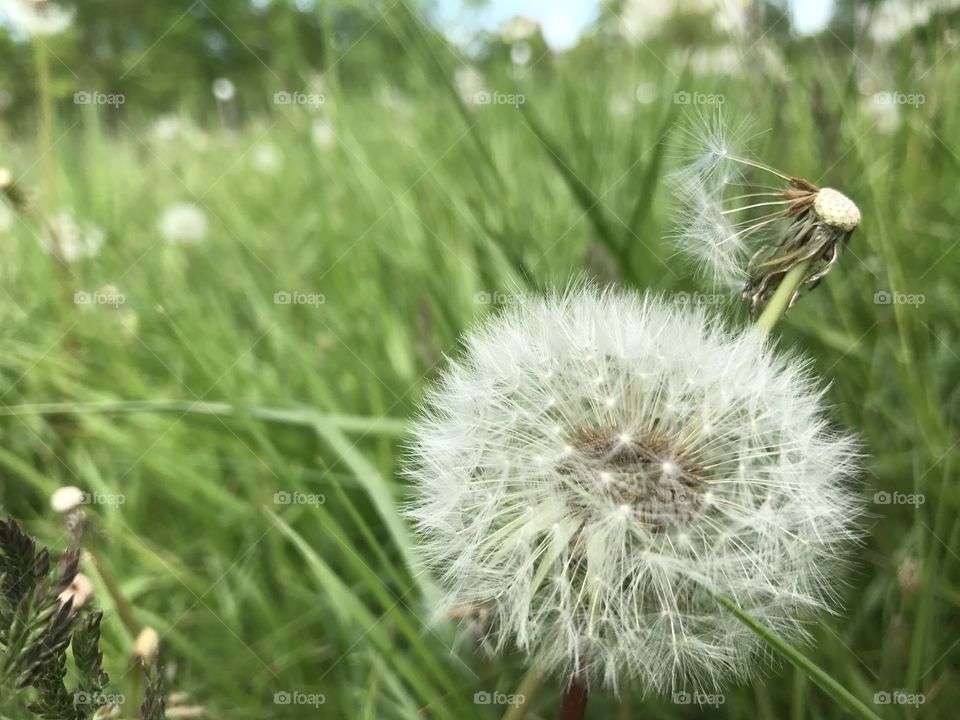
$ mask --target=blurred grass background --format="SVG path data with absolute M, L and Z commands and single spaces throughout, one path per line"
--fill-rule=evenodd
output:
M 69 31 L 40 40 L 52 64 L 53 147 L 36 138 L 38 93 L 30 40 L 0 25 L 1 161 L 34 209 L 11 210 L 0 243 L 0 507 L 57 549 L 66 544 L 62 521 L 48 509 L 49 494 L 62 484 L 124 497 L 124 503 L 91 506 L 100 561 L 133 606 L 136 621 L 158 629 L 172 686 L 206 708 L 206 717 L 493 718 L 505 708 L 474 703 L 476 692 L 514 693 L 524 668 L 518 656 L 490 661 L 446 625 L 428 627 L 430 583 L 416 568 L 397 506 L 406 491 L 397 474 L 403 425 L 460 333 L 519 288 L 541 289 L 579 275 L 673 294 L 679 301 L 713 301 L 663 239 L 674 206 L 664 181 L 680 126 L 713 104 L 754 119 L 756 156 L 815 183 L 840 188 L 858 202 L 865 217 L 838 269 L 781 324 L 781 344 L 810 354 L 829 389 L 834 421 L 862 433 L 870 469 L 862 490 L 870 505 L 869 535 L 848 578 L 845 615 L 812 626 L 811 657 L 884 717 L 953 718 L 960 698 L 960 490 L 956 485 L 960 364 L 957 218 L 960 213 L 960 46 L 956 11 L 937 12 L 883 43 L 869 31 L 881 11 L 875 3 L 841 3 L 830 26 L 811 37 L 792 34 L 785 7 L 754 3 L 735 40 L 716 30 L 703 10 L 675 13 L 650 36 L 630 27 L 620 6 L 603 6 L 594 30 L 566 53 L 553 53 L 534 27 L 523 38 L 482 35 L 465 51 L 435 30 L 428 8 L 407 2 L 323 4 L 131 3 L 85 2 Z M 722 706 L 705 709 L 626 693 L 624 705 L 602 693 L 591 697 L 589 717 L 840 718 L 844 712 L 790 667 L 776 666 L 753 684 L 727 688 Z M 102 230 L 106 241 L 96 256 L 61 267 L 40 242 L 51 213 L 61 209 Z M 131 641 L 95 568 L 86 568 L 98 588 L 110 674 L 133 693 L 126 663 Z M 158 219 L 175 202 L 195 202 L 209 218 L 209 237 L 193 246 L 166 243 Z M 873 705 L 874 694 L 901 690 L 925 695 L 923 706 Z M 121 306 L 75 304 L 73 296 L 105 289 L 124 295 Z M 323 693 L 318 708 L 276 704 L 276 693 Z M 549 684 L 534 702 L 533 716 L 552 717 L 560 689 Z M 920 506 L 873 503 L 875 492 L 921 493 Z M 123 94 L 120 107 L 75 103 L 76 92 Z M 309 105 L 276 104 L 274 93 L 300 93 L 320 99 Z M 230 100 L 215 100 L 210 83 L 221 76 L 235 84 Z M 323 504 L 284 504 L 280 493 L 324 496 Z M 315 297 L 312 304 L 279 304 L 276 293 Z M 740 307 L 716 305 L 737 322 L 749 321 Z

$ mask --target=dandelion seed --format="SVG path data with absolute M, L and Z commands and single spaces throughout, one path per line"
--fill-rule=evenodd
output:
M 498 652 L 518 648 L 560 678 L 616 686 L 634 680 L 651 692 L 688 684 L 711 688 L 728 676 L 747 676 L 754 670 L 758 638 L 716 602 L 717 593 L 732 599 L 771 629 L 789 636 L 801 635 L 805 611 L 833 607 L 835 583 L 832 571 L 846 542 L 854 538 L 859 504 L 848 483 L 858 470 L 855 441 L 824 423 L 822 396 L 803 366 L 774 354 L 758 333 L 731 333 L 700 309 L 680 307 L 656 298 L 582 288 L 544 298 L 525 297 L 465 336 L 463 357 L 451 365 L 430 395 L 410 443 L 408 473 L 417 488 L 410 509 L 425 557 L 444 590 L 440 616 L 469 607 L 484 607 L 489 645 Z M 596 362 L 602 361 L 607 381 L 622 391 L 613 407 L 597 401 Z
M 105 236 L 102 230 L 91 224 L 79 224 L 69 211 L 62 211 L 45 224 L 40 237 L 41 243 L 46 250 L 66 263 L 71 263 L 97 256 L 104 245 Z
M 0 9 L 12 25 L 27 36 L 47 36 L 59 34 L 68 29 L 73 23 L 75 12 L 73 8 L 67 8 L 47 0 L 0 0 Z
M 672 175 L 674 185 L 685 206 L 674 229 L 673 238 L 680 250 L 696 259 L 716 284 L 741 287 L 743 298 L 755 312 L 771 297 L 789 271 L 799 265 L 807 269 L 789 304 L 793 304 L 803 286 L 813 286 L 830 271 L 862 218 L 857 205 L 838 190 L 819 187 L 804 179 L 790 175 L 744 155 L 737 146 L 746 133 L 746 126 L 728 127 L 720 114 L 701 119 L 700 126 L 686 132 L 686 139 L 693 149 L 686 165 Z M 754 177 L 764 173 L 767 185 Z
M 192 203 L 181 202 L 173 204 L 165 210 L 159 221 L 159 232 L 167 243 L 174 245 L 195 245 L 205 240 L 208 233 L 209 225 L 206 213 L 198 206 Z

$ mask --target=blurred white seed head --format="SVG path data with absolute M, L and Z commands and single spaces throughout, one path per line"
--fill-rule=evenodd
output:
M 454 84 L 461 99 L 465 105 L 472 106 L 477 104 L 477 100 L 485 90 L 486 86 L 486 82 L 483 75 L 479 70 L 472 66 L 461 66 L 455 71 L 454 78 Z
M 80 488 L 73 486 L 63 486 L 54 491 L 50 498 L 50 504 L 52 509 L 58 513 L 69 513 L 84 503 L 85 499 L 85 494 Z
M 262 173 L 269 175 L 275 174 L 282 167 L 283 156 L 276 146 L 271 143 L 264 143 L 257 146 L 252 155 L 252 163 L 255 169 Z
M 98 255 L 104 243 L 105 237 L 103 231 L 94 225 L 88 223 L 80 224 L 69 211 L 61 211 L 45 224 L 40 237 L 41 243 L 47 251 L 68 263 L 75 262 Z
M 409 474 L 416 486 L 410 510 L 425 558 L 445 591 L 438 612 L 446 617 L 472 617 L 483 608 L 486 643 L 498 650 L 519 649 L 565 679 L 576 675 L 613 687 L 636 680 L 647 692 L 678 686 L 714 687 L 726 677 L 748 676 L 755 667 L 758 638 L 716 602 L 715 593 L 727 596 L 767 626 L 788 636 L 800 636 L 806 611 L 834 607 L 837 585 L 834 571 L 846 543 L 854 537 L 859 504 L 849 485 L 859 466 L 853 438 L 831 430 L 824 419 L 822 395 L 803 365 L 776 355 L 757 333 L 732 333 L 700 311 L 649 297 L 583 288 L 543 298 L 525 297 L 465 336 L 463 356 L 449 367 L 428 399 L 411 441 Z
M 133 659 L 143 661 L 147 664 L 151 663 L 158 653 L 160 639 L 157 631 L 150 627 L 145 627 L 138 635 L 134 642 L 132 653 Z
M 166 242 L 173 245 L 193 245 L 205 241 L 209 228 L 209 222 L 206 214 L 197 204 L 186 202 L 178 202 L 168 207 L 161 216 L 159 223 L 159 231 Z
M 61 592 L 58 598 L 62 605 L 71 600 L 72 600 L 72 609 L 77 610 L 84 606 L 93 594 L 94 590 L 93 584 L 88 577 L 81 573 L 77 573 L 69 586 Z
M 320 119 L 313 122 L 311 126 L 311 136 L 314 146 L 319 149 L 326 149 L 332 146 L 336 138 L 333 127 L 329 121 L 325 119 Z
M 72 25 L 75 13 L 74 8 L 67 8 L 47 0 L 0 0 L 0 15 L 5 15 L 11 25 L 24 34 L 30 36 L 48 36 L 62 33 Z
M 212 90 L 214 97 L 220 102 L 229 102 L 235 97 L 236 91 L 235 85 L 229 78 L 218 78 L 213 81 Z
M 541 30 L 539 23 L 536 21 L 519 15 L 513 17 L 504 24 L 501 31 L 501 38 L 504 43 L 513 44 L 530 40 L 536 37 Z
M 510 53 L 510 57 L 513 64 L 521 67 L 529 64 L 533 55 L 533 50 L 531 46 L 528 42 L 517 42 L 511 46 Z

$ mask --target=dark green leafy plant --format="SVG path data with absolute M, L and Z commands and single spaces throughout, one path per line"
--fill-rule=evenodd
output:
M 85 720 L 99 716 L 98 712 L 108 704 L 107 688 L 109 678 L 103 667 L 103 654 L 99 648 L 102 613 L 74 607 L 73 597 L 63 596 L 78 574 L 79 548 L 69 549 L 54 566 L 47 548 L 37 549 L 36 540 L 26 535 L 13 519 L 0 523 L 0 719 L 36 716 L 50 720 Z M 159 669 L 148 669 L 147 689 L 140 716 L 147 720 L 160 720 L 163 716 L 163 692 Z

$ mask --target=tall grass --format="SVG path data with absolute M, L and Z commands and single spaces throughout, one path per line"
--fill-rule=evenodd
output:
M 757 156 L 822 185 L 838 187 L 858 201 L 865 218 L 837 270 L 788 315 L 780 343 L 809 353 L 829 390 L 835 422 L 861 430 L 870 470 L 861 492 L 923 494 L 923 505 L 870 504 L 869 533 L 844 590 L 847 614 L 810 625 L 815 642 L 804 651 L 837 682 L 883 717 L 951 718 L 960 698 L 960 519 L 955 472 L 958 453 L 960 179 L 959 56 L 942 42 L 919 46 L 920 60 L 864 61 L 829 35 L 789 48 L 787 81 L 750 69 L 734 77 L 697 77 L 664 45 L 634 48 L 588 45 L 569 56 L 545 56 L 527 71 L 488 68 L 488 90 L 524 95 L 524 105 L 465 105 L 451 80 L 462 59 L 399 6 L 383 18 L 415 68 L 398 104 L 333 81 L 323 109 L 337 137 L 329 149 L 311 143 L 311 111 L 285 106 L 235 132 L 215 132 L 206 148 L 149 140 L 146 117 L 131 113 L 108 126 L 100 113 L 57 118 L 58 202 L 107 230 L 106 248 L 63 278 L 38 241 L 38 219 L 24 216 L 0 244 L 0 505 L 53 545 L 66 542 L 46 498 L 60 484 L 124 496 L 125 503 L 88 508 L 97 523 L 102 561 L 132 604 L 138 621 L 158 628 L 175 689 L 189 691 L 215 718 L 304 717 L 313 709 L 273 703 L 275 693 L 323 693 L 322 717 L 411 718 L 497 717 L 505 708 L 474 704 L 477 691 L 513 693 L 524 670 L 518 656 L 489 661 L 447 623 L 431 624 L 431 582 L 419 568 L 398 508 L 406 489 L 397 475 L 402 427 L 445 354 L 456 353 L 458 334 L 518 287 L 541 288 L 582 274 L 669 293 L 697 291 L 698 284 L 663 239 L 672 204 L 663 182 L 678 125 L 698 108 L 674 103 L 676 91 L 722 93 L 727 110 L 749 113 L 766 132 L 755 139 Z M 728 688 L 723 706 L 703 709 L 706 716 L 740 718 L 841 718 L 846 711 L 787 664 L 748 685 Z M 169 202 L 194 199 L 210 214 L 211 237 L 197 247 L 170 247 L 159 236 L 156 219 Z M 901 107 L 901 128 L 881 134 L 854 79 L 880 76 L 878 89 L 924 94 L 925 104 Z M 104 644 L 119 679 L 131 640 L 95 575 L 105 609 Z M 22 185 L 41 185 L 36 149 L 28 141 L 4 146 L 0 163 L 26 172 Z M 638 717 L 693 717 L 701 710 L 625 690 Z M 125 297 L 123 308 L 63 304 L 63 282 L 75 293 L 113 284 Z M 284 161 L 276 175 L 259 172 L 251 159 L 264 143 L 277 147 Z M 922 708 L 874 704 L 875 692 L 924 693 Z M 638 83 L 652 84 L 652 103 L 627 102 L 627 115 L 610 112 L 613 97 L 634 97 Z M 277 292 L 323 294 L 322 305 L 276 305 Z M 533 710 L 550 717 L 561 689 L 547 684 Z M 323 504 L 277 504 L 275 493 L 323 495 Z M 597 696 L 590 703 L 596 717 L 613 716 L 619 700 Z M 745 322 L 742 309 L 718 308 Z

